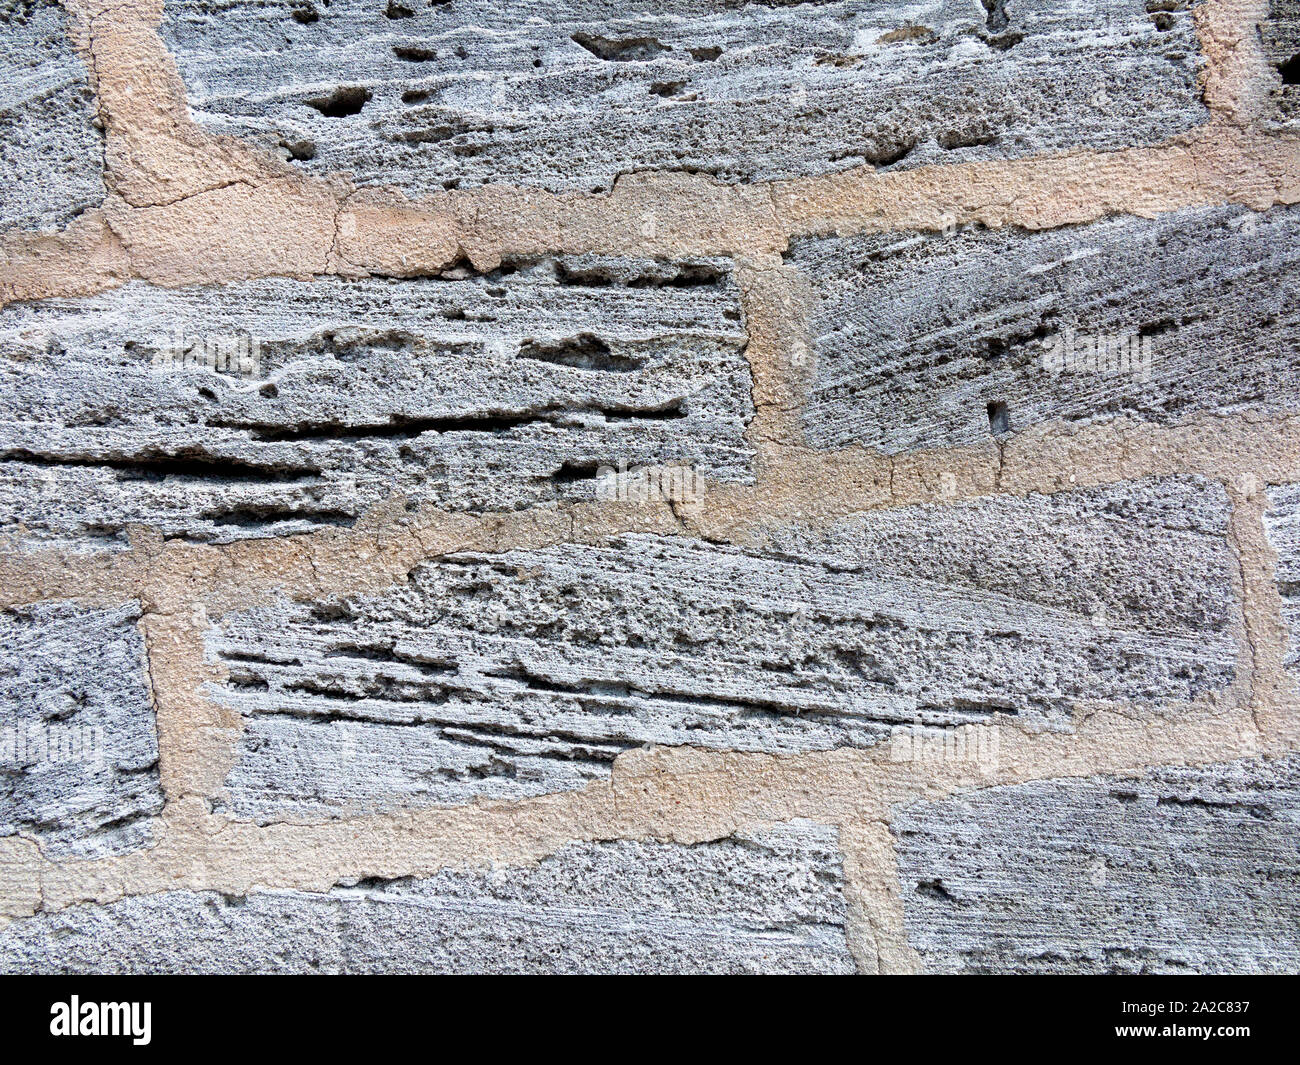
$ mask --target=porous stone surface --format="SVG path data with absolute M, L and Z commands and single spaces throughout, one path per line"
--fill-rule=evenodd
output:
M 608 190 L 619 173 L 666 169 L 698 171 L 732 182 L 825 173 L 865 164 L 905 166 L 1024 154 L 1074 145 L 1105 149 L 1160 142 L 1206 119 L 1195 78 L 1201 65 L 1189 4 L 1101 0 L 1083 7 L 1060 0 L 946 0 L 922 6 L 864 0 L 794 3 L 736 0 L 658 0 L 633 4 L 603 0 L 304 0 L 300 2 L 167 0 L 162 33 L 182 72 L 192 115 L 209 130 L 253 138 L 313 172 L 349 171 L 359 181 L 424 191 L 496 182 L 588 191 Z
M 951 799 L 896 808 L 890 824 L 898 846 L 899 872 L 908 938 L 930 971 L 1020 973 L 1294 973 L 1300 966 L 1300 763 L 1295 755 L 1280 761 L 1242 761 L 1209 767 L 1154 769 L 1138 780 L 1109 777 L 1043 781 L 958 795 Z
M 841 863 L 834 829 L 795 823 L 764 832 L 693 845 L 632 841 L 569 844 L 531 868 L 502 867 L 488 872 L 449 870 L 427 877 L 337 887 L 327 893 L 257 890 L 237 899 L 209 891 L 179 891 L 128 898 L 103 907 L 83 906 L 14 922 L 0 932 L 0 972 L 577 973 L 846 973 L 854 970 L 846 943 Z
M 1294 670 L 1300 666 L 1300 483 L 1273 487 L 1268 493 L 1270 506 L 1264 517 L 1265 528 L 1271 545 L 1277 557 L 1276 576 L 1278 591 L 1281 597 L 1283 618 L 1290 631 L 1289 653 L 1285 665 Z
M 143 640 L 138 628 L 139 605 L 107 609 L 84 609 L 66 601 L 0 610 L 0 836 L 20 834 L 38 841 L 47 853 L 59 856 L 94 857 L 125 851 L 151 842 L 150 818 L 161 810 L 163 798 L 159 783 L 157 734 L 148 687 Z
M 1014 714 L 1033 727 L 1065 728 L 1079 700 L 1126 699 L 1139 706 L 1187 700 L 1225 687 L 1233 678 L 1236 649 L 1233 557 L 1225 539 L 1229 507 L 1221 487 L 1194 479 L 1170 479 L 1020 499 L 998 498 L 946 507 L 923 506 L 859 515 L 821 533 L 790 528 L 764 553 L 672 537 L 629 535 L 604 544 L 454 555 L 422 565 L 391 593 L 312 603 L 282 602 L 228 615 L 208 635 L 209 656 L 229 673 L 212 695 L 244 717 L 238 762 L 227 780 L 229 809 L 265 821 L 554 792 L 607 776 L 617 754 L 649 743 L 785 753 L 875 744 L 900 723 L 954 725 Z
M 0 313 L 0 524 L 32 540 L 96 546 L 122 546 L 128 524 L 146 524 L 170 536 L 217 542 L 351 525 L 370 506 L 400 494 L 412 510 L 423 503 L 457 510 L 509 510 L 560 499 L 592 498 L 600 467 L 685 464 L 714 481 L 749 481 L 752 455 L 743 435 L 753 410 L 739 293 L 727 262 L 574 257 L 507 265 L 489 274 L 401 280 L 325 281 L 262 280 L 211 288 L 163 289 L 136 282 L 100 296 L 13 305 Z M 252 371 L 230 358 L 200 363 L 224 344 L 257 362 Z
M 821 449 L 859 442 L 893 454 L 915 448 L 977 443 L 1051 420 L 1083 423 L 1122 415 L 1165 426 L 1204 411 L 1300 410 L 1300 208 L 1279 208 L 1260 214 L 1232 207 L 1176 211 L 1150 219 L 1123 217 L 1045 231 L 979 228 L 797 240 L 787 258 L 810 278 L 816 304 L 810 328 L 816 363 L 803 421 L 808 441 Z M 1086 345 L 1102 339 L 1100 359 Z
M 1300 0 L 1270 0 L 1268 15 L 1260 27 L 1260 36 L 1265 58 L 1276 72 L 1277 82 L 1272 92 L 1281 117 L 1292 121 L 1300 117 Z
M 74 216 L 104 199 L 102 137 L 94 124 L 95 106 L 82 59 L 73 50 L 67 34 L 68 22 L 65 10 L 54 0 L 0 0 L 0 232 L 14 227 L 54 229 L 66 225 Z

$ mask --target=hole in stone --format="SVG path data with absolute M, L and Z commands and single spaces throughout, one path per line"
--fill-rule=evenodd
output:
M 645 367 L 644 359 L 612 352 L 608 344 L 593 334 L 582 333 L 575 337 L 543 342 L 527 339 L 522 343 L 519 352 L 520 358 L 580 369 L 610 372 L 632 372 Z
M 663 82 L 653 83 L 650 87 L 650 93 L 659 97 L 670 98 L 678 95 L 687 83 L 680 81 L 675 82 Z
M 418 63 L 428 62 L 437 58 L 437 52 L 431 49 L 418 46 L 404 45 L 397 45 L 392 48 L 394 54 L 397 58 L 407 62 Z
M 714 61 L 718 59 L 724 50 L 720 47 L 716 46 L 705 46 L 707 47 L 693 48 L 688 50 L 693 60 L 702 62 L 707 61 Z
M 405 19 L 414 17 L 415 11 L 411 8 L 395 0 L 389 0 L 384 13 L 387 18 L 392 19 Z
M 403 103 L 410 105 L 418 104 L 426 102 L 431 98 L 432 93 L 422 90 L 408 90 L 402 93 L 401 99 Z
M 331 118 L 345 117 L 359 114 L 372 95 L 369 90 L 361 87 L 339 87 L 328 97 L 319 97 L 303 101 L 309 106 L 320 112 L 323 116 Z
M 319 21 L 320 15 L 314 5 L 309 2 L 304 3 L 295 3 L 291 11 L 291 15 L 296 22 L 306 25 Z
M 995 435 L 1003 435 L 1010 432 L 1011 426 L 1008 406 L 1005 402 L 995 401 L 987 404 L 987 413 L 991 432 Z
M 1300 54 L 1296 54 L 1277 68 L 1284 85 L 1300 85 Z
M 1008 50 L 1023 40 L 1023 33 L 1009 28 L 1010 20 L 1006 10 L 1007 0 L 981 0 L 987 13 L 986 22 L 986 32 L 980 35 L 988 46 L 997 50 Z
M 953 896 L 945 887 L 942 880 L 938 878 L 917 882 L 916 889 L 918 894 L 948 902 L 955 901 Z
M 655 38 L 643 37 L 617 40 L 583 33 L 575 33 L 570 39 L 600 59 L 613 62 L 646 61 L 664 52 L 672 49 Z
M 905 159 L 916 148 L 916 140 L 907 143 L 887 145 L 873 152 L 864 152 L 863 157 L 869 164 L 881 168 L 895 164 Z
M 595 462 L 578 462 L 566 460 L 551 478 L 554 483 L 571 483 L 593 479 L 597 476 L 602 464 Z

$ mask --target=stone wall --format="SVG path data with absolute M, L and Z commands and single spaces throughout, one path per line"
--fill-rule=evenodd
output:
M 0 972 L 1294 972 L 1300 969 L 1300 374 L 1300 16 L 1289 0 L 939 0 L 924 6 L 854 0 L 544 0 L 2 0 L 0 36 Z

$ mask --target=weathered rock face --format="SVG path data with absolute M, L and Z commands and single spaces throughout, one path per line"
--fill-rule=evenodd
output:
M 0 931 L 0 972 L 106 972 L 739 973 L 844 973 L 853 971 L 846 944 L 841 865 L 834 829 L 796 823 L 769 831 L 691 846 L 632 841 L 570 844 L 532 868 L 500 868 L 488 873 L 448 870 L 427 878 L 365 883 L 320 894 L 297 891 L 258 891 L 238 900 L 212 892 L 174 892 L 130 898 L 103 907 L 81 906 L 16 922 Z
M 1150 220 L 1126 217 L 1041 232 L 968 228 L 948 233 L 900 233 L 795 241 L 788 259 L 810 277 L 817 303 L 811 328 L 817 363 L 803 422 L 811 445 L 824 448 L 860 442 L 893 453 L 915 448 L 974 443 L 1053 419 L 1080 422 L 1121 415 L 1167 425 L 1201 411 L 1229 412 L 1246 408 L 1295 411 L 1300 404 L 1300 209 L 1277 209 L 1265 214 L 1220 208 L 1180 211 Z
M 1270 507 L 1264 518 L 1266 532 L 1277 557 L 1277 582 L 1282 601 L 1283 618 L 1291 632 L 1290 651 L 1285 664 L 1295 670 L 1300 664 L 1300 483 L 1275 487 L 1268 492 Z
M 1104 778 L 1044 781 L 965 794 L 937 803 L 920 803 L 895 810 L 891 827 L 897 840 L 907 933 L 929 970 L 942 972 L 1199 973 L 1295 972 L 1300 963 L 1300 761 L 1294 756 L 1278 762 L 1246 761 L 1201 769 L 1163 768 L 1138 779 Z
M 923 9 L 872 0 L 786 4 L 740 0 L 665 0 L 632 4 L 593 0 L 356 0 L 210 3 L 206 0 L 167 0 L 162 34 L 178 62 L 195 119 L 212 130 L 256 138 L 314 172 L 349 171 L 362 183 L 394 184 L 417 192 L 494 182 L 591 191 L 608 190 L 619 173 L 656 169 L 703 171 L 730 182 L 824 173 L 864 164 L 903 165 L 1018 155 L 1072 145 L 1108 149 L 1160 142 L 1205 120 L 1196 82 L 1199 59 L 1190 10 L 1135 0 L 1098 0 L 1084 8 L 1057 0 L 946 0 Z
M 1280 114 L 1284 119 L 1293 120 L 1300 117 L 1300 3 L 1295 0 L 1270 0 L 1268 18 L 1260 25 L 1260 36 L 1266 61 L 1275 69 L 1278 80 L 1273 93 Z
M 35 839 L 52 855 L 87 857 L 116 853 L 150 842 L 150 817 L 161 810 L 156 727 L 148 689 L 143 641 L 136 624 L 140 614 L 137 606 L 87 611 L 70 603 L 49 603 L 0 611 L 0 836 L 19 834 Z
M 10 306 L 0 316 L 0 525 L 22 525 L 31 539 L 98 545 L 122 544 L 128 523 L 145 523 L 170 535 L 217 542 L 352 524 L 367 508 L 391 496 L 452 509 L 509 509 L 561 499 L 591 498 L 600 467 L 686 465 L 717 481 L 745 481 L 752 476 L 744 430 L 753 411 L 740 298 L 728 264 L 582 257 L 519 264 L 470 278 L 302 282 L 274 279 L 214 288 L 167 290 L 136 283 L 98 297 Z
M 75 215 L 103 200 L 103 146 L 94 123 L 94 105 L 83 62 L 75 53 L 67 36 L 67 15 L 55 0 L 0 0 L 0 232 L 10 227 L 57 228 L 66 225 Z
M 227 782 L 234 814 L 267 820 L 553 792 L 605 776 L 620 751 L 650 743 L 779 752 L 871 745 L 902 723 L 952 725 L 1009 713 L 1038 726 L 1063 728 L 1080 699 L 1125 699 L 1151 705 L 1192 698 L 1230 683 L 1236 654 L 1233 559 L 1225 539 L 1228 504 L 1221 487 L 1193 480 L 1169 480 L 1069 493 L 862 514 L 823 534 L 790 530 L 768 554 L 657 536 L 627 536 L 598 547 L 577 545 L 450 557 L 415 569 L 405 586 L 385 595 L 312 604 L 288 602 L 229 615 L 209 637 L 210 654 L 230 671 L 216 697 L 245 717 L 239 760 Z

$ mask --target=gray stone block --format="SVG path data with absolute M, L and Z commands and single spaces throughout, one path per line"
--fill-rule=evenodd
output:
M 810 278 L 816 299 L 811 328 L 817 363 L 803 422 L 810 444 L 821 449 L 857 443 L 896 453 L 915 448 L 973 444 L 1055 418 L 1077 423 L 1123 415 L 1166 426 L 1201 411 L 1300 411 L 1300 209 L 1278 208 L 1262 215 L 1236 208 L 1191 209 L 1148 219 L 1124 217 L 1046 231 L 970 227 L 948 232 L 888 234 L 795 241 L 788 258 Z
M 1280 116 L 1285 120 L 1292 121 L 1300 117 L 1300 0 L 1270 0 L 1268 17 L 1260 26 L 1260 36 L 1266 61 L 1273 67 L 1278 80 L 1273 88 L 1273 96 Z
M 151 842 L 150 818 L 161 810 L 163 798 L 159 783 L 155 719 L 148 688 L 144 644 L 137 626 L 139 606 L 86 610 L 69 603 L 48 603 L 0 611 L 0 818 L 0 836 L 18 834 L 37 840 L 49 855 L 91 857 L 121 852 Z
M 683 463 L 719 482 L 749 480 L 751 453 L 743 434 L 753 409 L 739 294 L 727 262 L 574 258 L 508 265 L 487 275 L 407 280 L 321 281 L 263 280 L 213 288 L 163 289 L 135 283 L 101 296 L 15 305 L 0 314 L 0 526 L 24 525 L 31 538 L 79 543 L 121 544 L 128 523 L 148 524 L 171 536 L 218 542 L 351 525 L 367 508 L 391 496 L 452 509 L 509 510 L 559 499 L 592 498 L 599 468 Z
M 489 872 L 450 870 L 425 878 L 363 883 L 322 893 L 258 890 L 238 899 L 211 892 L 183 891 L 129 898 L 104 906 L 81 906 L 14 922 L 0 931 L 0 972 L 406 973 L 846 973 L 854 970 L 846 945 L 841 861 L 833 828 L 796 823 L 769 831 L 689 846 L 654 842 L 571 843 L 531 868 L 500 867 Z
M 922 506 L 856 516 L 824 534 L 789 530 L 765 553 L 676 538 L 633 534 L 601 545 L 456 555 L 414 569 L 406 583 L 380 596 L 266 606 L 225 616 L 208 637 L 209 656 L 229 669 L 229 680 L 212 694 L 244 717 L 238 762 L 226 782 L 235 815 L 273 820 L 547 793 L 606 777 L 617 754 L 649 743 L 784 753 L 875 744 L 900 724 L 955 725 L 1009 713 L 1037 727 L 1067 728 L 1073 707 L 1082 699 L 1120 699 L 1151 707 L 1224 688 L 1233 678 L 1236 654 L 1233 557 L 1226 540 L 1229 505 L 1220 486 L 1190 479 L 1146 482 L 1022 499 L 996 498 L 946 507 Z
M 94 124 L 95 105 L 83 61 L 73 50 L 67 35 L 67 14 L 55 0 L 0 0 L 0 232 L 11 227 L 52 229 L 62 227 L 81 211 L 99 204 L 104 198 L 102 137 Z
M 1196 81 L 1200 60 L 1190 10 L 1136 0 L 1099 0 L 1085 11 L 1063 0 L 944 0 L 927 8 L 867 0 L 794 3 L 736 0 L 668 0 L 631 4 L 606 0 L 331 0 L 289 4 L 242 0 L 214 7 L 205 0 L 167 0 L 163 34 L 186 83 L 192 114 L 211 130 L 253 138 L 316 174 L 348 170 L 363 184 L 395 184 L 414 193 L 493 182 L 605 192 L 620 173 L 663 169 L 706 172 L 730 182 L 820 174 L 862 165 L 899 166 L 1023 155 L 1077 144 L 1105 150 L 1159 142 L 1206 120 Z
M 1281 598 L 1283 618 L 1290 631 L 1290 648 L 1285 664 L 1292 669 L 1300 667 L 1300 483 L 1274 487 L 1267 492 L 1271 508 L 1265 513 L 1264 524 L 1268 538 L 1277 556 L 1276 580 Z
M 1300 763 L 1296 756 L 1277 762 L 1243 761 L 1201 769 L 1155 769 L 1140 779 L 1102 778 L 1052 780 L 966 793 L 938 803 L 918 803 L 894 811 L 891 827 L 896 838 L 907 935 L 930 971 L 998 973 L 1295 973 L 1300 965 Z

